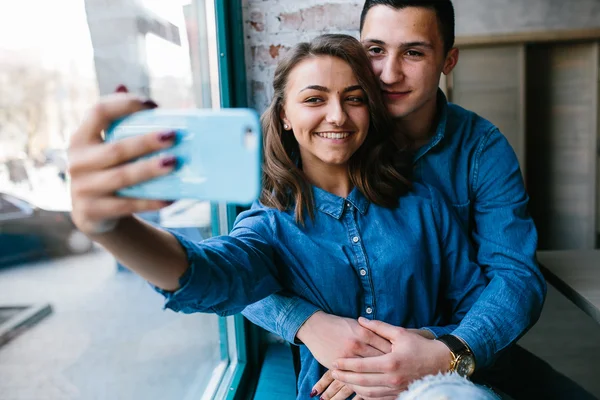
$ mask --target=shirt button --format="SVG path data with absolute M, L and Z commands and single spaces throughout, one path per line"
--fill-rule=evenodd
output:
M 371 307 L 367 307 L 366 309 L 366 313 L 369 314 L 369 315 L 373 313 L 373 309 Z
M 362 276 L 366 276 L 367 272 L 365 269 L 360 269 L 360 275 Z
M 352 240 L 354 243 L 358 243 L 360 239 L 358 238 L 360 237 L 356 236 L 352 238 Z
M 346 207 L 350 208 L 351 207 L 351 203 L 350 202 L 346 202 Z

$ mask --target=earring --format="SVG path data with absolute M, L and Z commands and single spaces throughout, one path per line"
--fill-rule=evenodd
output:
M 288 124 L 284 124 L 283 127 L 285 130 L 289 130 L 290 128 Z

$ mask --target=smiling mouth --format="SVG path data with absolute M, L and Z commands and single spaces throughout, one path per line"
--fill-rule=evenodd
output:
M 347 132 L 316 132 L 315 134 L 320 137 L 322 138 L 329 139 L 344 139 L 348 137 L 353 133 L 349 131 L 345 131 Z
M 410 91 L 397 92 L 387 91 L 384 90 L 383 93 L 387 96 L 395 97 L 398 96 L 402 96 L 406 95 L 410 93 Z

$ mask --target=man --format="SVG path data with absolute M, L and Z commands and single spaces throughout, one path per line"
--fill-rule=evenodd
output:
M 534 224 L 527 211 L 528 200 L 516 156 L 506 139 L 493 124 L 471 112 L 449 103 L 438 87 L 441 74 L 449 74 L 457 64 L 459 52 L 454 46 L 454 11 L 451 0 L 366 0 L 361 16 L 360 36 L 381 84 L 388 110 L 397 121 L 398 131 L 411 137 L 415 142 L 414 178 L 438 188 L 453 207 L 471 238 L 476 252 L 476 259 L 491 282 L 459 326 L 426 327 L 419 333 L 388 325 L 377 320 L 376 306 L 365 304 L 361 322 L 329 315 L 300 298 L 275 295 L 248 307 L 243 313 L 250 320 L 296 344 L 303 342 L 324 367 L 334 369 L 333 376 L 346 385 L 346 390 L 371 399 L 399 394 L 412 380 L 441 371 L 455 370 L 469 376 L 470 363 L 474 362 L 478 373 L 483 373 L 495 364 L 497 357 L 519 339 L 539 318 L 546 293 L 546 286 L 535 259 L 537 236 Z M 514 394 L 497 379 L 493 383 Z M 322 392 L 317 387 L 314 394 Z

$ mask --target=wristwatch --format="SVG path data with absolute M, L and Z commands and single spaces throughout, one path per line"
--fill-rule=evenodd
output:
M 456 336 L 449 334 L 438 336 L 437 340 L 445 344 L 449 349 L 453 359 L 450 368 L 450 372 L 455 372 L 464 377 L 470 377 L 475 370 L 475 358 L 470 348 L 463 340 Z

